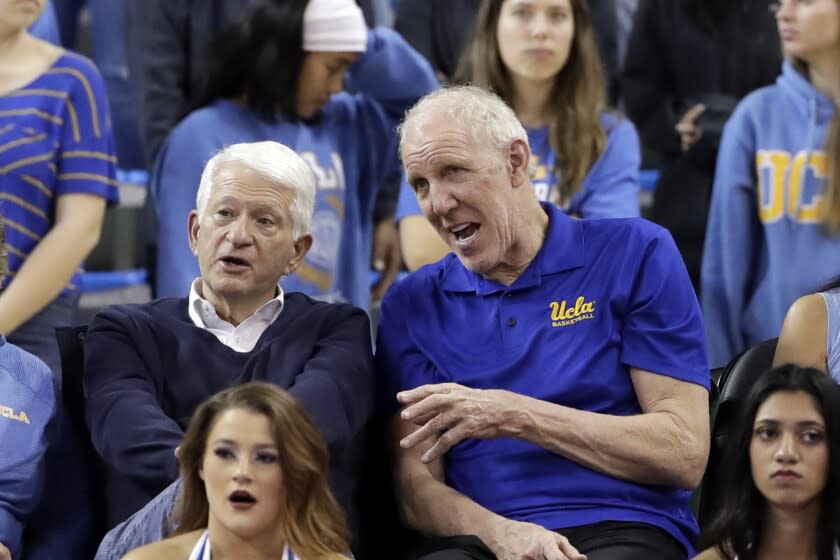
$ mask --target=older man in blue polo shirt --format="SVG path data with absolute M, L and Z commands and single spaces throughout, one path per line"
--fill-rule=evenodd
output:
M 401 128 L 401 152 L 408 179 L 426 217 L 454 252 L 435 264 L 423 268 L 392 288 L 382 304 L 377 360 L 393 419 L 399 506 L 409 525 L 432 538 L 419 556 L 430 559 L 684 559 L 693 552 L 698 527 L 689 509 L 690 493 L 702 479 L 709 447 L 708 389 L 710 384 L 701 316 L 685 267 L 667 231 L 642 219 L 573 220 L 551 205 L 538 202 L 530 185 L 528 136 L 512 111 L 498 97 L 474 87 L 457 87 L 429 94 L 409 112 Z

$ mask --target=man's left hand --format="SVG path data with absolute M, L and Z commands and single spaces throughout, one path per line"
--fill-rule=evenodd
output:
M 401 418 L 422 426 L 417 430 L 400 441 L 401 448 L 409 449 L 429 438 L 435 438 L 433 446 L 421 456 L 422 462 L 429 463 L 444 455 L 454 445 L 467 438 L 490 439 L 500 437 L 517 437 L 516 423 L 511 420 L 522 413 L 522 408 L 516 404 L 521 396 L 508 391 L 474 389 L 451 383 L 425 385 L 397 394 L 398 401 L 407 406 L 401 413 Z

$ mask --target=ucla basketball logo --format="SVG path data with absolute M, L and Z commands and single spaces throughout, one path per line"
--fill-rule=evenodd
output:
M 0 418 L 6 418 L 27 424 L 30 424 L 30 419 L 25 411 L 20 411 L 17 415 L 12 408 L 0 405 Z
M 550 302 L 550 309 L 551 311 L 550 316 L 553 327 L 563 327 L 575 324 L 595 317 L 595 301 L 586 301 L 585 296 L 579 296 L 575 301 L 574 305 L 570 307 L 568 303 L 565 299 L 560 302 Z

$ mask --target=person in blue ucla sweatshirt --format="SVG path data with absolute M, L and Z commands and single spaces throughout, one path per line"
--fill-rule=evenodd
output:
M 284 289 L 302 292 L 319 300 L 349 302 L 367 309 L 370 297 L 371 226 L 378 186 L 398 169 L 395 128 L 403 113 L 421 96 L 439 86 L 430 65 L 397 34 L 389 29 L 366 30 L 361 12 L 353 2 L 343 3 L 348 13 L 336 11 L 313 17 L 320 2 L 296 0 L 288 2 L 254 2 L 242 20 L 223 31 L 216 40 L 202 109 L 193 112 L 174 129 L 159 154 L 151 187 L 160 221 L 158 245 L 158 296 L 181 296 L 199 272 L 183 234 L 184 224 L 193 207 L 202 169 L 210 156 L 227 144 L 273 140 L 292 147 L 308 162 L 315 173 L 317 184 L 316 206 L 312 227 L 316 242 L 300 269 L 283 280 Z M 343 92 L 345 74 L 354 93 Z
M 56 412 L 56 401 L 52 373 L 45 363 L 36 357 L 9 343 L 0 335 L 0 530 L 0 560 L 21 560 L 23 556 L 22 536 L 27 518 L 37 505 L 42 490 L 44 457 Z M 0 219 L 0 282 L 5 277 L 7 270 L 4 230 Z
M 786 0 L 781 3 L 776 17 L 787 59 L 776 84 L 756 91 L 741 102 L 724 130 L 717 166 L 702 269 L 702 302 L 707 331 L 711 367 L 721 367 L 739 353 L 758 342 L 778 336 L 788 307 L 799 297 L 818 288 L 840 272 L 840 238 L 836 233 L 840 220 L 840 181 L 832 169 L 838 154 L 827 152 L 825 146 L 837 145 L 838 118 L 835 109 L 840 81 L 840 2 L 836 0 L 814 0 L 808 3 Z

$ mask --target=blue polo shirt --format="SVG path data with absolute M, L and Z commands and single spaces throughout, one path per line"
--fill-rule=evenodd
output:
M 685 266 L 668 231 L 639 218 L 588 220 L 574 220 L 549 203 L 542 204 L 550 220 L 546 240 L 532 263 L 510 287 L 469 272 L 453 254 L 410 275 L 390 289 L 382 304 L 377 347 L 377 367 L 384 386 L 380 404 L 391 414 L 397 411 L 395 392 L 431 383 L 453 382 L 478 389 L 500 388 L 576 409 L 621 416 L 641 413 L 629 372 L 632 366 L 710 388 L 702 317 Z M 651 523 L 665 530 L 682 543 L 692 556 L 698 528 L 689 508 L 690 492 L 668 487 L 639 484 L 597 472 L 526 441 L 504 438 L 487 440 L 468 439 L 453 447 L 445 457 L 447 484 L 479 504 L 507 518 L 536 523 L 552 530 L 610 520 Z

